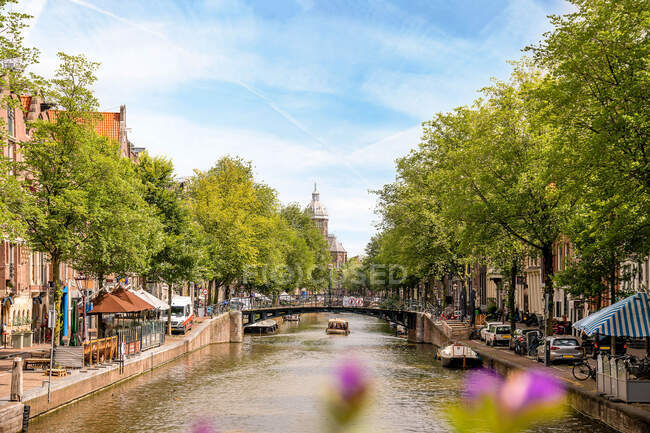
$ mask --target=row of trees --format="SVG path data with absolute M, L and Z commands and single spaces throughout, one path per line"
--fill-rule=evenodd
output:
M 599 299 L 607 290 L 611 301 L 616 299 L 615 289 L 625 274 L 619 271 L 623 261 L 640 259 L 648 255 L 650 224 L 650 151 L 648 147 L 650 102 L 649 45 L 650 2 L 646 0 L 572 0 L 576 12 L 550 18 L 554 27 L 541 43 L 525 48 L 530 55 L 515 63 L 509 81 L 494 81 L 473 104 L 435 115 L 432 120 L 424 123 L 422 141 L 418 148 L 397 161 L 397 180 L 379 191 L 380 230 L 367 247 L 365 267 L 395 263 L 403 264 L 406 285 L 448 277 L 465 281 L 467 265 L 478 262 L 495 267 L 510 279 L 508 302 L 510 311 L 514 310 L 514 287 L 526 256 L 541 257 L 545 292 L 552 303 L 553 286 L 560 285 L 575 295 Z M 571 240 L 575 252 L 563 272 L 553 275 L 554 244 L 565 237 Z
M 107 276 L 142 275 L 148 281 L 168 284 L 170 298 L 174 287 L 188 282 L 211 281 L 209 301 L 216 301 L 215 288 L 237 282 L 270 294 L 300 287 L 319 288 L 329 259 L 326 242 L 304 209 L 295 204 L 282 207 L 273 188 L 255 181 L 251 164 L 234 157 L 223 157 L 207 172 L 196 171 L 194 176 L 182 184 L 175 179 L 173 164 L 169 159 L 142 154 L 136 163 L 121 156 L 118 144 L 100 135 L 96 129 L 99 103 L 92 91 L 98 64 L 81 55 L 75 56 L 59 53 L 60 65 L 53 79 L 48 81 L 25 72 L 38 60 L 38 51 L 24 48 L 21 32 L 30 16 L 6 11 L 11 1 L 0 0 L 0 58 L 18 66 L 4 69 L 2 78 L 3 106 L 10 110 L 23 109 L 18 96 L 26 94 L 42 97 L 49 107 L 48 116 L 27 123 L 28 139 L 17 144 L 18 159 L 2 160 L 0 170 L 0 230 L 12 240 L 23 239 L 31 249 L 46 253 L 53 266 L 53 301 L 58 312 L 62 294 L 60 264 L 66 263 L 103 285 Z M 60 322 L 54 334 L 59 336 Z

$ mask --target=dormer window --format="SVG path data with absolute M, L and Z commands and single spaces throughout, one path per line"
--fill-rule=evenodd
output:
M 15 109 L 11 107 L 8 107 L 7 114 L 7 123 L 8 133 L 10 137 L 15 137 Z

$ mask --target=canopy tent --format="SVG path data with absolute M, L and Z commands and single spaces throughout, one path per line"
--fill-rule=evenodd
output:
M 132 290 L 132 293 L 139 297 L 146 302 L 154 306 L 158 310 L 162 311 L 169 310 L 169 305 L 165 302 L 155 296 L 144 290 L 140 289 L 141 290 Z
M 122 301 L 121 299 L 111 293 L 105 293 L 97 296 L 93 301 L 93 309 L 87 313 L 91 315 L 96 314 L 128 313 L 139 311 L 135 307 L 127 302 Z
M 650 299 L 647 293 L 637 293 L 584 318 L 574 323 L 573 327 L 578 330 L 584 331 L 588 336 L 598 333 L 603 335 L 633 337 L 633 338 L 650 337 Z
M 123 288 L 119 288 L 110 293 L 116 296 L 122 300 L 131 304 L 136 308 L 136 311 L 141 311 L 154 310 L 155 308 L 153 305 L 145 301 L 141 298 L 133 293 Z
M 279 296 L 279 300 L 282 301 L 289 301 L 291 300 L 291 296 L 285 291 L 286 292 L 282 292 Z
M 103 294 L 102 294 L 95 298 L 93 302 L 93 309 L 87 314 L 120 313 L 133 313 L 156 309 L 155 307 L 134 294 L 129 292 L 122 288 L 120 288 L 112 292 Z

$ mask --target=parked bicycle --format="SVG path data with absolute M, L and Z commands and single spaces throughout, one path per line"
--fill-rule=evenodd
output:
M 573 367 L 572 372 L 573 375 L 577 380 L 584 381 L 588 380 L 589 378 L 596 379 L 596 370 L 590 365 L 588 361 L 582 360 L 583 361 L 576 362 Z

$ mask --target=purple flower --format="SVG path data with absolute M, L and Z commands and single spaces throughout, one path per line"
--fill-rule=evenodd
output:
M 361 366 L 357 361 L 349 360 L 338 367 L 336 374 L 338 381 L 338 389 L 341 395 L 344 400 L 351 400 L 363 393 L 367 389 L 368 383 Z
M 192 429 L 192 433 L 217 433 L 217 431 L 214 427 L 209 421 L 205 420 L 200 420 L 194 424 Z
M 487 369 L 483 369 L 470 372 L 465 381 L 464 396 L 466 400 L 473 402 L 486 396 L 497 397 L 498 394 L 504 382 L 504 378 L 493 370 Z
M 538 370 L 530 370 L 512 374 L 507 380 L 501 389 L 499 395 L 499 400 L 502 406 L 511 411 L 522 410 L 538 405 L 551 404 L 555 404 L 560 402 L 564 399 L 566 391 L 563 384 L 554 376 Z

